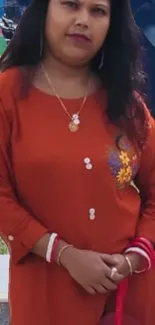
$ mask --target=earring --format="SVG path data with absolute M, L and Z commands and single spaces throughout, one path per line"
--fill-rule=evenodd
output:
M 41 24 L 40 33 L 40 58 L 42 58 L 44 47 L 44 33 L 43 24 Z
M 42 58 L 43 52 L 44 41 L 43 38 L 43 34 L 41 31 L 40 40 L 40 58 Z
M 100 63 L 98 68 L 99 68 L 100 71 L 102 67 L 103 67 L 104 61 L 104 52 L 102 52 Z

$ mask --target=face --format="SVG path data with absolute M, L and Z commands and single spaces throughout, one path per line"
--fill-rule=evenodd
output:
M 54 57 L 64 63 L 71 65 L 80 65 L 88 63 L 96 54 L 103 44 L 107 35 L 110 23 L 110 17 L 111 11 L 110 0 L 50 0 L 47 15 L 45 31 L 46 45 Z

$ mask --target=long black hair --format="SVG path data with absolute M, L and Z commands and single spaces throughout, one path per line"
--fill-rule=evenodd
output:
M 146 120 L 146 116 L 141 95 L 144 89 L 144 75 L 142 67 L 140 39 L 139 31 L 136 25 L 131 11 L 130 0 L 111 0 L 111 22 L 108 34 L 105 42 L 102 47 L 93 59 L 91 63 L 92 70 L 97 74 L 106 89 L 108 101 L 107 114 L 111 122 L 116 124 L 124 120 L 127 128 L 133 137 L 137 142 L 138 146 L 141 147 L 146 137 L 146 132 L 145 128 Z M 43 58 L 43 51 L 40 51 L 45 44 L 41 44 L 42 37 L 45 26 L 46 16 L 49 4 L 49 0 L 33 0 L 21 18 L 20 22 L 12 39 L 0 60 L 0 69 L 3 71 L 14 66 L 28 68 L 37 66 Z M 99 66 L 104 52 L 104 62 L 100 70 Z

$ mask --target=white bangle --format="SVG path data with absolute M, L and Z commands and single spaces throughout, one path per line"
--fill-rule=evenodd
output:
M 61 248 L 57 257 L 57 261 L 56 261 L 59 266 L 61 266 L 61 260 L 60 262 L 61 258 L 61 257 L 64 251 L 71 247 L 73 247 L 73 245 L 69 244 L 64 245 L 62 248 Z
M 131 262 L 128 256 L 124 255 L 124 257 L 128 265 L 130 276 L 134 275 L 133 274 L 133 271 Z
M 129 248 L 125 251 L 125 255 L 127 253 L 133 252 L 134 253 L 138 253 L 136 254 L 140 255 L 146 259 L 148 264 L 147 268 L 146 268 L 142 270 L 138 270 L 133 272 L 139 274 L 144 272 L 150 269 L 152 265 L 151 264 L 151 260 L 148 254 L 142 249 L 138 247 L 131 247 Z
M 56 233 L 52 233 L 50 237 L 49 242 L 47 248 L 46 256 L 46 260 L 49 264 L 51 261 L 51 256 L 53 248 L 53 245 L 55 240 L 58 235 Z

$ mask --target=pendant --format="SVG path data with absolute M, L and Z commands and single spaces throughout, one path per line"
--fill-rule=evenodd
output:
M 69 124 L 69 130 L 72 132 L 76 132 L 77 131 L 79 127 L 78 127 L 80 123 L 79 115 L 77 114 L 73 114 L 72 117 L 72 119 L 70 123 Z
M 71 121 L 68 126 L 70 131 L 72 132 L 76 132 L 78 129 L 78 125 L 77 125 L 72 121 Z

